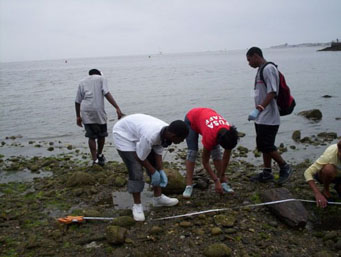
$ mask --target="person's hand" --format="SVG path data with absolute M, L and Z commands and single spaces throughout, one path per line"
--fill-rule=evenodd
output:
M 248 118 L 249 122 L 251 120 L 255 120 L 258 116 L 260 112 L 258 109 L 254 109 L 249 115 Z
M 160 185 L 160 187 L 166 187 L 168 183 L 168 179 L 166 173 L 165 174 L 164 170 L 161 170 L 159 171 L 160 175 L 160 182 L 161 180 Z
M 316 203 L 318 208 L 319 207 L 323 208 L 327 207 L 328 203 L 327 199 L 325 197 L 322 193 L 319 193 L 315 195 Z
M 154 186 L 160 186 L 161 178 L 160 179 L 160 174 L 156 169 L 155 171 L 151 176 L 151 184 Z
M 119 108 L 117 109 L 116 110 L 116 111 L 118 119 L 123 118 L 121 117 L 125 116 L 125 114 L 123 114 Z
M 223 189 L 219 180 L 218 178 L 215 182 L 215 189 L 216 193 L 221 194 L 223 194 Z
M 82 121 L 81 117 L 77 117 L 76 122 L 79 127 L 84 127 L 82 125 Z

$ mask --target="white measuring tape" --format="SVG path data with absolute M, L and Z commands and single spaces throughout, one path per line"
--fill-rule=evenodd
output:
M 174 218 L 187 217 L 202 214 L 206 213 L 224 211 L 234 209 L 263 206 L 270 205 L 287 202 L 295 201 L 312 203 L 316 203 L 317 202 L 312 200 L 296 199 L 287 199 L 283 200 L 280 200 L 262 203 L 257 204 L 253 204 L 241 206 L 227 208 L 213 209 L 196 212 L 189 213 L 180 215 L 170 216 L 161 218 L 153 219 L 154 221 L 161 220 L 176 219 Z M 328 202 L 328 204 L 333 205 L 341 205 L 341 202 Z

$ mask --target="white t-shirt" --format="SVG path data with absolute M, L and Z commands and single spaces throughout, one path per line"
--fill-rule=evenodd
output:
M 107 80 L 103 76 L 97 75 L 91 75 L 81 81 L 79 85 L 76 97 L 75 102 L 80 104 L 81 117 L 84 124 L 106 124 L 107 120 L 107 116 L 104 107 L 104 97 L 109 91 L 107 84 Z
M 139 159 L 143 161 L 147 158 L 151 151 L 153 149 L 156 154 L 162 155 L 163 149 L 161 142 L 160 133 L 163 127 L 168 126 L 168 124 L 163 121 L 149 115 L 141 114 L 133 114 L 124 117 L 117 121 L 113 128 L 113 137 L 116 148 L 121 151 L 135 151 Z
M 263 71 L 263 75 L 266 85 L 264 83 L 260 78 L 260 71 L 262 67 L 259 68 L 256 75 L 255 86 L 255 105 L 261 105 L 265 98 L 268 93 L 274 92 L 278 95 L 279 85 L 279 74 L 277 69 L 273 64 L 269 64 L 265 66 Z M 265 125 L 280 125 L 280 119 L 279 110 L 275 98 L 270 101 L 270 102 L 262 112 L 260 113 L 254 123 Z

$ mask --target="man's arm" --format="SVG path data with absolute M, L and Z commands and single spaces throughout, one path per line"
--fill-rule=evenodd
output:
M 221 185 L 221 184 L 218 178 L 214 173 L 209 163 L 210 155 L 210 151 L 208 150 L 204 147 L 203 150 L 202 159 L 202 163 L 205 169 L 208 173 L 212 179 L 215 183 L 215 188 L 216 192 L 222 194 L 223 192 Z
M 224 150 L 224 151 L 222 163 L 222 169 L 218 175 L 221 181 L 225 181 L 223 180 L 225 176 L 225 172 L 229 163 L 231 154 L 231 150 L 227 149 Z
M 80 114 L 80 104 L 76 102 L 75 102 L 76 118 L 76 122 L 78 126 L 82 127 L 82 120 Z
M 267 94 L 266 97 L 261 104 L 261 106 L 257 105 L 259 106 L 256 107 L 260 112 L 263 111 L 266 107 L 272 100 L 273 99 L 276 97 L 276 93 L 275 92 L 271 92 Z
M 162 160 L 162 156 L 158 154 L 155 154 L 156 167 L 155 168 L 159 171 L 163 169 Z
M 307 182 L 312 190 L 313 190 L 316 201 L 317 206 L 320 207 L 325 208 L 327 206 L 328 202 L 324 195 L 320 192 L 315 183 L 314 180 L 311 180 Z
M 111 105 L 113 105 L 116 109 L 117 114 L 118 118 L 119 119 L 125 115 L 121 112 L 121 111 L 119 107 L 113 97 L 109 91 L 105 96 L 107 100 L 108 100 Z
M 272 65 L 268 65 L 263 71 L 263 78 L 265 85 L 268 88 L 266 89 L 271 89 L 271 91 L 267 93 L 267 94 L 264 100 L 262 101 L 261 106 L 257 106 L 256 108 L 260 111 L 264 110 L 264 109 L 276 96 L 276 92 L 273 90 L 279 90 L 276 84 L 279 83 L 279 73 L 276 67 Z

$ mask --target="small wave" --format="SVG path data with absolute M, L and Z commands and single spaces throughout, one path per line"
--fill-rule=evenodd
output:
M 67 134 L 56 135 L 50 136 L 36 137 L 26 138 L 29 140 L 39 140 L 54 139 L 65 138 L 69 137 L 73 137 L 74 135 L 75 134 L 69 133 Z

